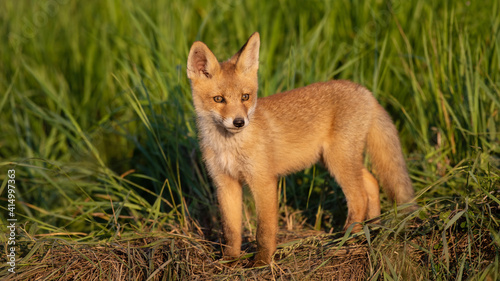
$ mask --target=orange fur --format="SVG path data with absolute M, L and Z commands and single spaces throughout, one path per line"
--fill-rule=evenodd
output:
M 255 199 L 257 212 L 257 236 L 258 252 L 256 256 L 256 263 L 269 263 L 276 248 L 276 237 L 278 226 L 278 205 L 277 182 L 279 177 L 309 167 L 321 159 L 341 187 L 347 199 L 348 213 L 345 228 L 356 222 L 376 218 L 380 213 L 379 190 L 377 181 L 363 165 L 363 154 L 366 146 L 383 187 L 389 196 L 399 204 L 413 201 L 413 190 L 402 153 L 396 129 L 389 116 L 366 88 L 348 81 L 332 81 L 319 83 L 262 98 L 257 99 L 258 82 L 257 77 L 260 39 L 258 33 L 254 33 L 240 51 L 227 61 L 220 63 L 204 43 L 195 41 L 188 56 L 187 73 L 191 81 L 193 100 L 196 112 L 201 150 L 209 172 L 216 186 L 227 247 L 224 252 L 225 256 L 236 257 L 240 254 L 242 219 L 242 185 L 247 183 Z M 360 231 L 360 225 L 355 225 L 354 231 Z

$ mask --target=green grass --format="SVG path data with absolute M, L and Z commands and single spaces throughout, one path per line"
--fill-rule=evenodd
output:
M 265 96 L 318 81 L 346 79 L 366 85 L 388 111 L 397 125 L 421 210 L 416 216 L 426 222 L 410 238 L 392 241 L 396 245 L 424 245 L 411 240 L 428 238 L 435 249 L 419 248 L 432 266 L 418 268 L 423 279 L 445 280 L 475 278 L 482 280 L 499 267 L 500 143 L 500 4 L 495 1 L 224 1 L 113 1 L 0 1 L 0 33 L 4 39 L 0 45 L 0 221 L 7 224 L 7 170 L 16 169 L 16 212 L 19 241 L 45 243 L 61 239 L 69 243 L 111 243 L 127 237 L 139 238 L 147 232 L 174 232 L 216 241 L 220 235 L 214 190 L 200 157 L 189 82 L 186 76 L 186 61 L 190 45 L 197 40 L 203 40 L 220 59 L 230 58 L 255 30 L 261 34 L 259 95 Z M 322 167 L 318 166 L 283 179 L 280 183 L 281 229 L 339 231 L 345 217 L 345 204 L 340 190 Z M 389 231 L 372 237 L 371 262 L 367 272 L 369 278 L 389 280 L 403 278 L 405 265 L 394 265 L 384 249 L 401 229 L 388 223 Z M 250 241 L 255 227 L 251 197 L 247 196 L 244 230 Z M 447 247 L 449 240 L 466 233 L 465 252 L 458 255 Z M 476 239 L 487 239 L 495 253 L 479 254 Z M 393 207 L 384 199 L 385 216 L 393 216 Z M 2 247 L 6 246 L 7 234 L 1 234 Z M 0 275 L 7 273 L 2 260 Z M 20 254 L 28 254 L 30 249 L 23 249 Z

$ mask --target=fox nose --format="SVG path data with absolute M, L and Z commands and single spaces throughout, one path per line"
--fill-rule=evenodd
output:
M 242 118 L 235 118 L 233 121 L 233 125 L 238 128 L 243 127 L 245 124 L 245 120 Z

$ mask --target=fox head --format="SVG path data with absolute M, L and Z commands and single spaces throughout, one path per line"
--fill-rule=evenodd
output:
M 193 101 L 198 118 L 205 120 L 209 118 L 219 127 L 230 133 L 237 133 L 242 131 L 249 123 L 255 110 L 257 102 L 257 97 L 258 79 L 257 75 L 258 69 L 260 38 L 258 33 L 254 33 L 237 53 L 225 62 L 219 63 L 217 59 L 208 47 L 202 42 L 198 41 L 193 44 L 188 55 L 187 68 L 187 75 L 191 82 Z

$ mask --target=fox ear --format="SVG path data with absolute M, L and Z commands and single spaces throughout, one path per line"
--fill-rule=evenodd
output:
M 260 36 L 258 32 L 254 32 L 250 37 L 243 47 L 229 60 L 236 64 L 236 70 L 241 73 L 245 73 L 249 71 L 256 74 L 258 69 L 259 63 Z
M 189 79 L 204 78 L 212 78 L 213 75 L 219 72 L 220 68 L 220 64 L 215 56 L 211 51 L 204 43 L 198 41 L 193 44 L 188 55 L 187 68 L 187 75 Z

